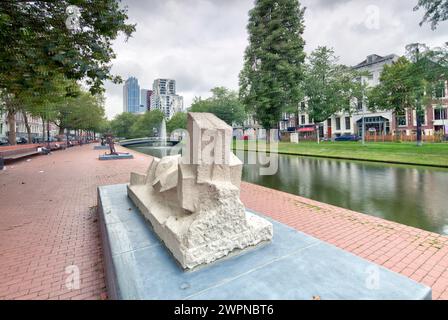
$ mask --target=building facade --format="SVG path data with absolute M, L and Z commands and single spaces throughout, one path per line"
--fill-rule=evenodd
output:
M 42 119 L 35 117 L 28 116 L 27 118 L 30 129 L 32 139 L 37 139 L 35 138 L 43 139 L 43 124 Z M 28 135 L 23 114 L 19 111 L 15 116 L 15 128 L 16 136 L 28 139 Z M 0 111 L 0 137 L 8 137 L 9 131 L 9 124 L 7 118 L 6 113 Z M 50 122 L 50 136 L 53 137 L 59 134 L 59 128 L 54 124 Z M 46 132 L 47 128 L 45 123 L 45 133 L 47 136 Z M 47 137 L 45 135 L 45 140 Z
M 151 110 L 151 102 L 153 91 L 154 90 L 147 90 L 146 99 L 146 110 L 149 111 Z
M 137 113 L 141 112 L 140 107 L 140 87 L 137 78 L 133 77 L 129 77 L 126 81 L 123 87 L 123 112 Z
M 140 107 L 139 112 L 146 112 L 148 109 L 147 105 L 148 101 L 148 91 L 150 90 L 145 89 L 141 89 L 140 92 Z
M 279 124 L 280 131 L 298 131 L 302 137 L 315 136 L 318 131 L 320 137 L 330 139 L 344 135 L 362 135 L 362 124 L 364 118 L 365 133 L 379 135 L 401 134 L 406 135 L 415 135 L 417 128 L 417 119 L 415 110 L 407 110 L 402 114 L 397 115 L 390 111 L 384 110 L 373 112 L 368 110 L 364 99 L 354 100 L 351 107 L 352 113 L 340 112 L 335 114 L 325 121 L 317 125 L 313 121 L 306 112 L 306 98 L 298 108 L 297 114 L 284 114 Z M 423 108 L 422 117 L 422 131 L 424 135 L 432 135 L 436 133 L 441 133 L 448 134 L 448 82 L 444 81 L 438 87 L 433 94 L 433 100 L 429 105 Z M 385 65 L 389 65 L 397 61 L 399 57 L 394 54 L 384 56 L 380 56 L 375 54 L 368 56 L 365 60 L 353 67 L 355 70 L 364 71 L 369 75 L 362 76 L 359 80 L 371 87 L 379 85 L 381 73 Z
M 156 79 L 153 84 L 153 92 L 151 96 L 151 105 L 150 109 L 153 110 L 157 109 L 163 112 L 166 118 L 166 119 L 170 119 L 177 112 L 183 112 L 183 97 L 176 94 L 176 84 L 175 80 L 169 79 Z

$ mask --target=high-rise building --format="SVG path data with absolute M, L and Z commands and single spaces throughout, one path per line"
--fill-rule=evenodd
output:
M 153 90 L 147 90 L 146 107 L 147 111 L 150 111 L 151 109 L 151 99 L 153 92 Z
M 141 89 L 140 92 L 140 110 L 138 111 L 142 112 L 146 112 L 147 111 L 148 95 L 147 95 L 149 90 L 145 89 Z
M 133 77 L 129 77 L 126 81 L 123 90 L 123 112 L 137 113 L 140 112 L 140 87 L 137 78 Z
M 183 111 L 183 97 L 176 94 L 176 84 L 175 80 L 169 79 L 156 79 L 153 84 L 153 92 L 151 96 L 151 110 L 158 109 L 162 111 L 167 119 L 169 119 L 177 112 Z

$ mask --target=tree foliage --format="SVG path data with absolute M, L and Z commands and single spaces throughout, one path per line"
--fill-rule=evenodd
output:
M 245 51 L 244 66 L 240 74 L 240 95 L 247 111 L 251 112 L 264 128 L 269 129 L 276 127 L 283 111 L 295 110 L 303 97 L 299 84 L 303 81 L 303 65 L 305 57 L 304 47 L 305 43 L 302 36 L 304 29 L 304 11 L 297 0 L 259 0 L 255 2 L 255 6 L 249 13 L 249 22 L 247 28 L 249 36 L 249 45 Z
M 446 48 L 436 48 L 432 50 L 421 44 L 412 44 L 407 46 L 408 58 L 404 57 L 400 57 L 396 62 L 391 65 L 384 67 L 380 77 L 380 84 L 368 92 L 369 105 L 371 109 L 391 110 L 397 114 L 403 114 L 406 109 L 411 109 L 416 111 L 417 116 L 417 142 L 420 143 L 421 135 L 421 116 L 423 113 L 423 107 L 435 99 L 435 92 L 442 83 L 443 87 L 448 73 L 448 52 Z
M 173 116 L 167 123 L 167 130 L 168 132 L 172 132 L 177 129 L 187 129 L 187 113 L 183 112 L 178 112 L 173 115 Z
M 130 37 L 136 26 L 126 23 L 127 17 L 126 9 L 121 8 L 118 0 L 92 0 L 70 1 L 66 0 L 50 1 L 36 0 L 38 1 L 5 1 L 0 3 L 0 59 L 2 63 L 0 67 L 0 88 L 5 89 L 10 93 L 16 94 L 26 88 L 30 88 L 36 91 L 43 89 L 48 78 L 52 78 L 56 74 L 63 74 L 66 78 L 78 80 L 84 79 L 94 93 L 102 90 L 102 85 L 105 80 L 119 81 L 120 79 L 110 75 L 111 62 L 115 55 L 112 48 L 112 42 L 121 32 Z M 74 3 L 80 11 L 79 26 L 76 30 L 67 28 L 66 21 L 71 15 L 67 8 Z
M 413 76 L 411 68 L 412 63 L 405 57 L 400 57 L 396 62 L 390 65 L 385 65 L 380 77 L 380 84 L 372 88 L 368 91 L 368 106 L 372 111 L 379 110 L 390 110 L 397 114 L 401 114 L 408 108 L 413 108 L 415 105 L 417 91 L 415 90 L 420 86 L 424 86 L 420 79 Z
M 117 137 L 130 138 L 132 137 L 131 132 L 131 128 L 133 124 L 137 121 L 138 117 L 136 114 L 126 112 L 118 115 L 110 122 L 110 126 L 113 134 Z
M 414 12 L 422 8 L 425 10 L 425 13 L 420 25 L 422 25 L 427 22 L 431 23 L 431 27 L 434 31 L 440 22 L 448 20 L 448 0 L 418 0 L 417 4 L 414 8 Z
M 132 138 L 149 137 L 155 136 L 156 130 L 160 130 L 160 126 L 164 117 L 164 113 L 160 110 L 156 109 L 137 116 L 137 120 L 132 126 L 130 130 L 130 134 Z
M 332 49 L 325 47 L 318 47 L 307 59 L 305 80 L 303 83 L 303 90 L 306 96 L 306 110 L 310 117 L 316 123 L 323 122 L 334 114 L 341 111 L 352 112 L 353 100 L 356 98 L 362 97 L 364 85 L 358 80 L 363 74 L 343 65 L 338 64 L 338 59 Z
M 237 93 L 224 87 L 216 87 L 211 89 L 212 97 L 205 99 L 196 96 L 189 110 L 190 112 L 207 112 L 212 113 L 230 125 L 237 124 L 242 124 L 246 117 L 244 106 L 240 101 Z

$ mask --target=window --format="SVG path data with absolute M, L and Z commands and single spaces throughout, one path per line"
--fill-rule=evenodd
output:
M 345 128 L 346 130 L 350 130 L 351 128 L 351 121 L 350 117 L 345 117 Z
M 300 105 L 300 109 L 301 111 L 305 111 L 305 106 L 306 108 L 305 103 L 306 102 L 301 102 Z
M 341 120 L 338 116 L 336 119 L 336 130 L 340 130 L 341 128 Z
M 434 111 L 434 120 L 444 120 L 448 119 L 447 115 L 448 115 L 447 109 L 445 108 L 436 108 Z
M 405 114 L 399 114 L 401 115 L 397 115 L 397 122 L 398 126 L 405 126 L 407 125 L 406 116 Z
M 439 82 L 436 86 L 434 92 L 434 97 L 437 98 L 444 98 L 445 96 L 445 82 Z
M 331 120 L 332 119 L 327 119 L 327 126 L 331 128 L 332 125 Z
M 363 110 L 363 102 L 361 98 L 358 98 L 357 101 L 357 107 L 358 111 Z
M 425 125 L 426 123 L 426 115 L 425 111 L 420 111 L 422 112 L 419 112 L 418 118 L 421 124 L 421 125 Z
M 301 124 L 305 124 L 306 120 L 305 122 L 305 115 L 301 115 Z

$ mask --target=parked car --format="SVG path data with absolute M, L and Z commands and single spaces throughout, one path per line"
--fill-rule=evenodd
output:
M 16 137 L 16 143 L 19 144 L 27 144 L 28 142 L 28 140 L 26 138 L 22 137 Z
M 0 145 L 5 146 L 5 145 L 9 145 L 9 141 L 8 138 L 4 137 L 0 137 Z
M 351 135 L 347 134 L 348 135 L 343 135 L 339 137 L 337 137 L 336 136 L 335 141 L 358 141 L 360 139 L 359 136 L 355 135 Z

